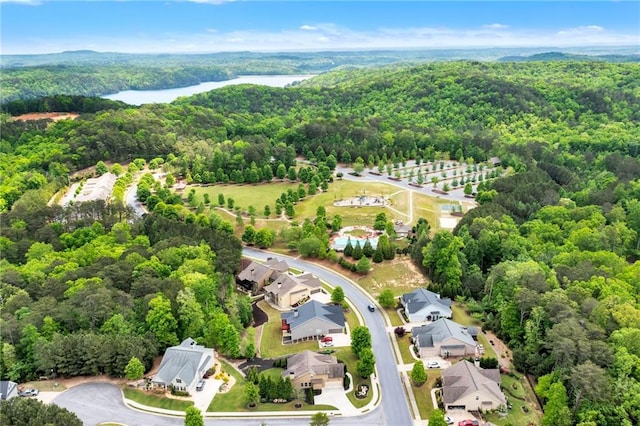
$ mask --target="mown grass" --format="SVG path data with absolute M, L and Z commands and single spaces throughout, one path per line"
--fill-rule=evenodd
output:
M 405 323 L 403 321 L 400 315 L 395 307 L 393 308 L 389 308 L 385 309 L 386 312 L 390 320 L 392 326 L 396 327 L 400 326 L 404 326 Z
M 500 417 L 498 413 L 488 413 L 486 416 L 487 420 L 497 425 L 502 426 L 510 425 L 517 426 L 526 426 L 532 424 L 540 424 L 541 419 L 540 414 L 535 408 L 533 392 L 528 385 L 523 385 L 524 377 L 519 375 L 512 377 L 508 375 L 501 375 L 503 391 L 512 405 L 506 417 Z M 524 406 L 529 412 L 522 411 Z
M 357 358 L 352 352 L 350 347 L 344 347 L 340 348 L 337 348 L 335 353 L 333 354 L 338 359 L 344 362 L 348 372 L 351 374 L 353 381 L 352 391 L 346 394 L 351 403 L 357 408 L 361 408 L 368 404 L 372 399 L 373 393 L 371 379 L 369 378 L 364 379 L 359 376 L 356 370 Z M 364 384 L 369 387 L 369 391 L 366 397 L 362 399 L 356 398 L 355 393 L 359 384 Z
M 191 188 L 195 189 L 196 198 L 198 203 L 203 200 L 203 195 L 208 192 L 211 206 L 218 206 L 218 195 L 223 193 L 225 200 L 225 207 L 227 198 L 232 198 L 234 201 L 234 209 L 237 206 L 246 211 L 250 205 L 256 208 L 258 215 L 263 217 L 264 206 L 268 204 L 271 208 L 271 217 L 275 219 L 275 201 L 283 192 L 287 192 L 288 189 L 297 190 L 298 186 L 297 182 L 292 183 L 287 180 L 281 183 L 278 179 L 274 179 L 271 183 L 247 184 L 225 184 L 206 186 L 193 185 L 186 187 L 183 194 L 188 194 Z
M 431 396 L 431 391 L 435 384 L 437 378 L 440 377 L 440 371 L 436 370 L 427 370 L 427 381 L 419 387 L 412 383 L 411 386 L 418 407 L 419 413 L 421 419 L 428 419 L 434 409 L 434 408 Z
M 125 387 L 123 390 L 125 397 L 140 404 L 147 406 L 176 411 L 184 411 L 189 407 L 194 405 L 193 401 L 190 401 L 174 399 L 163 396 L 152 394 L 139 390 L 127 388 Z
M 318 341 L 311 341 L 285 345 L 282 342 L 282 333 L 280 316 L 280 312 L 272 308 L 266 302 L 262 301 L 257 305 L 269 316 L 268 322 L 263 325 L 262 337 L 260 344 L 260 353 L 263 358 L 274 358 L 284 356 L 289 354 L 301 352 L 305 350 L 318 350 Z
M 477 319 L 472 317 L 466 310 L 466 306 L 459 303 L 454 303 L 452 306 L 452 320 L 462 325 L 469 326 L 480 326 L 483 324 Z M 485 357 L 492 357 L 498 359 L 497 354 L 489 342 L 484 333 L 480 332 L 477 337 L 478 343 L 483 345 L 485 352 L 482 356 Z
M 402 337 L 397 337 L 397 341 L 398 345 L 402 358 L 403 363 L 410 364 L 416 362 L 416 359 L 411 355 L 412 350 L 411 339 L 410 334 L 406 334 Z M 408 333 L 411 330 L 407 330 Z
M 67 390 L 66 386 L 62 383 L 58 382 L 55 380 L 45 380 L 41 381 L 33 381 L 25 383 L 20 387 L 27 389 L 32 389 L 30 388 L 36 389 L 40 391 L 48 391 L 61 392 Z

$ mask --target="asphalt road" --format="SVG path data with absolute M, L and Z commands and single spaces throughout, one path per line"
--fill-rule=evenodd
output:
M 379 382 L 381 387 L 381 405 L 374 412 L 383 411 L 384 424 L 391 426 L 413 425 L 413 421 L 402 384 L 390 341 L 382 315 L 377 311 L 369 313 L 367 306 L 372 300 L 356 285 L 341 275 L 309 262 L 250 248 L 243 248 L 243 255 L 259 259 L 265 260 L 269 257 L 285 258 L 289 266 L 312 273 L 323 281 L 335 286 L 339 285 L 343 288 L 345 295 L 362 314 L 365 322 L 371 333 L 373 351 L 375 355 Z
M 124 405 L 120 389 L 113 385 L 105 383 L 88 383 L 71 388 L 53 400 L 54 403 L 75 413 L 80 418 L 84 425 L 94 426 L 106 422 L 118 423 L 129 426 L 173 426 L 184 425 L 184 419 L 176 417 L 157 415 L 134 410 Z M 262 425 L 277 426 L 300 426 L 309 424 L 309 417 L 301 418 L 220 418 L 204 420 L 206 425 L 225 426 L 258 426 Z M 385 425 L 378 409 L 362 416 L 345 418 L 331 417 L 331 424 L 350 426 Z

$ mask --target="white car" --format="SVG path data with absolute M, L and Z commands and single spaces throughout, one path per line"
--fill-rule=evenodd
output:
M 427 361 L 426 367 L 431 369 L 432 368 L 440 368 L 440 364 L 436 361 L 429 361 L 428 363 Z

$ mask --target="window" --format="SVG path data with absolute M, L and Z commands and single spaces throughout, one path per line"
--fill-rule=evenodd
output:
M 176 378 L 176 383 L 182 383 L 181 379 L 180 378 Z

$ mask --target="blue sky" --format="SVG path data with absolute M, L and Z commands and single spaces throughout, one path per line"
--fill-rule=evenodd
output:
M 277 51 L 351 49 L 516 47 L 568 47 L 579 46 L 640 45 L 640 4 L 636 1 L 493 1 L 406 1 L 227 1 L 223 0 L 137 1 L 0 0 L 2 54 L 45 53 L 84 49 L 100 51 L 143 53 L 172 52 Z

